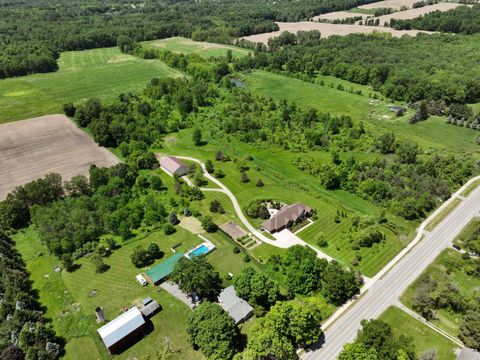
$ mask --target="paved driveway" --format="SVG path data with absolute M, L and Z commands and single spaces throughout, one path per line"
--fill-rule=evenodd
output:
M 334 259 L 324 253 L 319 251 L 315 248 L 305 243 L 305 241 L 300 238 L 289 230 L 285 229 L 271 235 L 276 239 L 275 244 L 282 248 L 288 248 L 294 245 L 301 245 L 305 246 L 306 245 L 310 247 L 317 252 L 317 256 L 321 258 L 328 259 L 326 260 L 330 261 Z
M 189 296 L 180 290 L 177 284 L 172 284 L 167 281 L 165 281 L 159 286 L 162 288 L 170 294 L 172 295 L 184 303 L 192 309 L 196 306 L 196 305 Z

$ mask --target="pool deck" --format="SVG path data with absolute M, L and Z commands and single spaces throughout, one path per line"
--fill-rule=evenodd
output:
M 198 235 L 204 242 L 192 248 L 185 253 L 185 257 L 186 257 L 190 259 L 192 258 L 191 254 L 193 257 L 197 256 L 206 255 L 211 252 L 216 248 L 215 245 L 206 238 L 204 236 Z M 201 254 L 196 255 L 198 254 L 193 255 L 193 253 L 201 247 L 204 247 L 208 250 Z

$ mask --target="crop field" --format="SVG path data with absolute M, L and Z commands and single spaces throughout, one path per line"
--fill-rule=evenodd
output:
M 337 11 L 335 12 L 327 13 L 316 16 L 312 18 L 313 21 L 324 20 L 342 20 L 355 17 L 361 17 L 363 18 L 367 16 L 366 14 L 358 13 L 347 11 Z
M 207 146 L 195 147 L 191 141 L 191 130 L 182 130 L 173 138 L 169 138 L 164 145 L 170 154 L 193 156 L 202 160 L 213 159 L 218 149 L 231 156 L 241 159 L 250 154 L 254 159 L 248 163 L 249 169 L 247 173 L 250 181 L 246 183 L 240 182 L 240 174 L 234 162 L 214 162 L 214 166 L 221 169 L 226 175 L 221 181 L 233 192 L 244 210 L 255 199 L 273 199 L 288 203 L 299 201 L 303 202 L 317 210 L 318 218 L 313 225 L 298 234 L 304 240 L 317 247 L 318 233 L 324 233 L 329 245 L 321 250 L 336 258 L 343 263 L 350 266 L 355 256 L 347 237 L 351 225 L 350 216 L 356 213 L 375 216 L 380 214 L 381 208 L 345 191 L 326 191 L 320 185 L 318 179 L 297 169 L 291 162 L 300 154 L 274 149 L 260 149 L 233 139 L 226 143 L 221 140 L 209 139 Z M 370 249 L 359 250 L 362 257 L 358 270 L 368 276 L 373 276 L 387 262 L 394 257 L 408 242 L 401 234 L 409 234 L 416 224 L 407 222 L 389 213 L 392 222 L 399 224 L 395 233 L 386 228 L 387 240 L 383 243 Z M 278 251 L 262 244 L 253 253 L 265 260 Z M 311 157 L 317 159 L 329 159 L 329 154 L 320 152 L 303 153 L 302 157 Z M 334 221 L 338 211 L 345 211 L 348 215 L 338 223 Z M 257 180 L 261 178 L 265 186 L 261 188 L 256 187 Z M 363 154 L 363 156 L 378 156 L 374 154 Z
M 318 30 L 324 38 L 336 35 L 343 36 L 351 34 L 368 34 L 378 32 L 390 33 L 395 37 L 400 37 L 404 35 L 416 36 L 420 32 L 428 33 L 426 31 L 410 30 L 396 30 L 387 27 L 367 26 L 361 25 L 320 23 L 312 21 L 303 21 L 301 22 L 292 22 L 288 23 L 284 22 L 277 22 L 280 29 L 277 31 L 252 35 L 243 37 L 243 39 L 256 43 L 262 43 L 267 44 L 269 39 L 278 36 L 285 31 L 295 33 L 298 31 L 303 31 Z
M 457 286 L 463 297 L 468 298 L 473 297 L 474 293 L 480 289 L 480 278 L 474 274 L 470 276 L 454 267 L 447 273 L 447 269 L 443 264 L 450 261 L 461 261 L 461 253 L 451 249 L 446 249 L 436 259 L 421 275 L 428 274 L 440 284 L 448 282 Z M 436 319 L 431 321 L 445 331 L 456 337 L 458 336 L 459 327 L 462 321 L 462 316 L 452 311 L 444 309 L 440 309 L 437 313 Z M 402 303 L 411 308 L 414 300 L 415 290 L 418 285 L 418 279 L 414 283 L 409 286 L 401 298 Z
M 172 38 L 144 42 L 143 44 L 151 47 L 165 49 L 176 53 L 189 54 L 197 54 L 205 58 L 225 56 L 228 50 L 232 50 L 232 56 L 239 57 L 247 56 L 251 51 L 233 46 L 211 43 L 194 41 L 190 39 L 181 37 L 174 37 Z
M 15 122 L 0 125 L 0 199 L 2 199 L 17 186 L 27 183 L 52 172 L 60 173 L 65 181 L 76 175 L 88 175 L 89 165 L 94 164 L 101 166 L 111 166 L 119 162 L 118 158 L 104 148 L 97 145 L 89 135 L 80 129 L 64 115 L 49 115 L 36 118 Z
M 59 70 L 53 73 L 37 74 L 14 78 L 0 80 L 0 123 L 53 113 L 58 113 L 62 111 L 62 105 L 67 102 L 80 102 L 90 97 L 97 97 L 103 100 L 112 100 L 123 92 L 133 92 L 142 90 L 151 78 L 169 76 L 174 77 L 183 76 L 181 72 L 171 68 L 157 60 L 144 60 L 130 55 L 122 54 L 118 48 L 102 48 L 98 49 L 62 53 L 59 60 Z
M 379 19 L 380 26 L 386 25 L 384 24 L 389 23 L 391 19 L 397 19 L 402 20 L 413 19 L 435 11 L 440 11 L 442 12 L 450 10 L 463 5 L 456 3 L 439 3 L 430 5 L 419 8 L 411 9 L 404 11 L 395 12 L 391 14 L 381 16 L 372 18 L 373 19 Z
M 417 2 L 417 0 L 383 0 L 385 1 L 381 1 L 368 4 L 362 5 L 357 8 L 362 9 L 369 9 L 386 8 L 399 9 L 404 6 L 408 8 L 412 8 L 413 4 Z
M 319 76 L 317 81 L 324 80 L 325 86 L 316 83 L 310 83 L 276 74 L 261 71 L 257 71 L 245 76 L 247 87 L 260 95 L 280 99 L 287 99 L 307 108 L 312 107 L 322 112 L 329 112 L 336 115 L 345 114 L 361 120 L 365 120 L 365 124 L 372 133 L 394 132 L 399 139 L 416 141 L 425 151 L 435 150 L 441 153 L 448 154 L 452 151 L 469 155 L 476 160 L 480 155 L 480 150 L 476 142 L 477 132 L 463 127 L 449 125 L 445 123 L 445 117 L 432 116 L 429 120 L 411 125 L 407 121 L 412 114 L 410 109 L 405 116 L 397 118 L 388 110 L 389 103 L 384 100 L 377 102 L 372 102 L 367 95 L 375 93 L 369 87 L 353 84 L 336 78 Z M 336 89 L 339 83 L 346 89 L 350 88 L 363 91 L 361 96 Z M 333 84 L 333 89 L 326 85 Z M 449 141 L 445 142 L 448 137 Z
M 454 351 L 457 346 L 452 342 L 432 329 L 412 317 L 397 307 L 390 307 L 379 318 L 390 325 L 398 335 L 403 335 L 412 338 L 417 355 L 418 356 L 423 352 L 434 348 L 437 352 L 438 359 L 445 360 L 453 360 L 457 358 Z

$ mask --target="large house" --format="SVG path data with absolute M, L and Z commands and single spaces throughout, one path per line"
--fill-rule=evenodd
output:
M 304 204 L 298 202 L 290 206 L 285 206 L 281 209 L 269 219 L 265 221 L 262 225 L 263 228 L 269 232 L 272 233 L 278 232 L 295 224 L 300 222 L 306 218 L 312 215 L 313 210 L 309 207 Z
M 184 162 L 177 158 L 172 156 L 165 156 L 160 159 L 160 166 L 167 172 L 171 175 L 174 176 L 172 175 L 182 176 L 190 172 L 190 167 L 184 163 Z
M 245 321 L 253 315 L 254 309 L 244 300 L 237 295 L 233 285 L 232 285 L 222 290 L 218 298 L 219 303 L 224 310 L 233 318 L 235 324 Z
M 127 311 L 100 328 L 97 331 L 105 345 L 111 354 L 118 353 L 142 337 L 145 325 L 145 321 L 140 310 L 136 307 L 132 307 Z

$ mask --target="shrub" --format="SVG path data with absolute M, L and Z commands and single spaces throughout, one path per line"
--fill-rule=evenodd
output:
M 233 249 L 233 253 L 235 254 L 239 254 L 241 251 L 238 247 L 234 247 Z
M 170 235 L 176 232 L 176 231 L 175 227 L 171 224 L 170 223 L 166 223 L 163 227 L 164 233 L 166 235 Z

